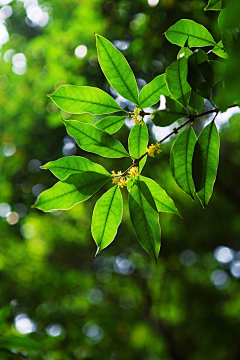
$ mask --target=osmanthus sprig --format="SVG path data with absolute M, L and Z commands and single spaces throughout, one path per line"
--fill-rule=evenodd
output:
M 72 114 L 88 113 L 96 115 L 119 113 L 104 117 L 93 125 L 74 120 L 62 120 L 69 135 L 75 138 L 76 142 L 81 149 L 109 158 L 128 158 L 130 163 L 127 169 L 114 169 L 110 173 L 100 165 L 80 156 L 64 157 L 46 164 L 41 168 L 50 170 L 59 180 L 53 187 L 40 194 L 34 206 L 44 211 L 66 210 L 89 198 L 107 183 L 112 185 L 97 201 L 93 212 L 91 230 L 97 246 L 97 253 L 109 245 L 114 239 L 122 219 L 123 205 L 122 192 L 127 187 L 129 202 L 130 218 L 139 242 L 156 263 L 158 258 L 161 244 L 161 233 L 159 219 L 159 212 L 168 212 L 181 216 L 173 201 L 161 187 L 154 180 L 142 175 L 142 171 L 148 156 L 153 157 L 158 156 L 161 151 L 160 144 L 173 135 L 178 135 L 174 143 L 170 155 L 170 165 L 173 177 L 180 188 L 193 199 L 196 194 L 202 205 L 206 207 L 212 194 L 219 160 L 219 136 L 214 120 L 221 108 L 220 94 L 224 86 L 224 75 L 228 60 L 226 36 L 217 43 L 205 27 L 191 20 L 182 19 L 168 29 L 164 35 L 169 41 L 181 47 L 176 60 L 166 69 L 165 73 L 157 76 L 139 92 L 135 77 L 125 57 L 105 38 L 96 34 L 97 52 L 100 66 L 107 80 L 117 93 L 136 106 L 134 111 L 127 111 L 121 108 L 111 96 L 102 90 L 94 87 L 69 85 L 61 86 L 50 97 L 59 108 Z M 148 115 L 155 125 L 162 127 L 172 125 L 175 121 L 184 120 L 159 142 L 149 144 L 149 132 L 144 118 Z M 122 127 L 127 117 L 131 117 L 133 126 L 128 137 L 128 150 L 112 135 Z M 192 125 L 195 119 L 215 113 L 215 117 L 202 131 L 197 138 Z M 150 111 L 150 107 L 158 102 L 162 94 L 166 97 L 166 109 Z M 218 10 L 222 3 L 210 0 L 206 9 Z M 202 111 L 205 99 L 209 100 L 214 107 L 210 110 Z M 221 61 L 209 59 L 209 55 L 221 57 Z M 227 107 L 238 106 L 234 102 Z M 208 51 L 201 50 L 206 46 Z M 179 131 L 186 127 L 179 135 Z

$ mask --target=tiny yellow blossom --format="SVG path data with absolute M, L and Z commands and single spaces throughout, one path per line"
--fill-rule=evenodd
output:
M 162 150 L 160 148 L 160 143 L 156 143 L 155 145 L 153 144 L 149 145 L 151 146 L 147 148 L 148 155 L 152 157 L 154 157 L 154 153 L 156 152 L 158 154 L 162 152 Z
M 155 116 L 156 111 L 155 109 L 151 115 L 150 114 L 150 119 L 153 120 Z
M 128 172 L 129 175 L 134 178 L 137 176 L 141 175 L 140 174 L 137 170 L 138 170 L 137 167 L 132 167 Z
M 134 111 L 134 115 L 131 115 L 131 116 L 133 120 L 135 125 L 140 125 L 138 124 L 144 125 L 144 122 L 142 116 L 140 116 L 141 109 L 139 108 L 135 108 Z
M 117 184 L 119 188 L 120 187 L 122 188 L 127 185 L 127 182 L 131 179 L 126 179 L 126 177 L 124 176 L 122 176 L 122 172 L 120 171 L 117 172 L 117 175 L 113 169 L 112 174 L 112 182 L 113 184 Z

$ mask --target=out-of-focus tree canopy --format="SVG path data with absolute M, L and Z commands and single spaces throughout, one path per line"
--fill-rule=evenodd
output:
M 59 116 L 68 119 L 69 114 L 58 111 L 46 96 L 63 84 L 98 86 L 116 97 L 98 66 L 94 32 L 107 37 L 127 58 L 141 87 L 158 75 L 176 58 L 179 49 L 164 38 L 163 33 L 178 20 L 187 18 L 198 22 L 210 30 L 216 40 L 220 39 L 216 12 L 204 12 L 206 1 L 192 0 L 155 0 L 122 1 L 86 0 L 72 1 L 68 0 L 43 2 L 31 0 L 19 1 L 0 0 L 0 39 L 1 49 L 0 72 L 0 214 L 0 359 L 5 360 L 35 359 L 48 360 L 74 359 L 179 360 L 239 359 L 240 311 L 240 241 L 239 140 L 239 114 L 232 115 L 231 111 L 219 115 L 216 120 L 221 135 L 220 164 L 214 193 L 207 210 L 203 211 L 198 203 L 187 199 L 177 187 L 172 178 L 169 167 L 169 156 L 172 140 L 162 146 L 163 154 L 157 159 L 150 159 L 144 169 L 143 174 L 154 178 L 174 199 L 183 216 L 183 220 L 170 214 L 160 214 L 163 232 L 162 247 L 157 267 L 149 259 L 137 242 L 129 220 L 125 192 L 124 197 L 124 219 L 114 243 L 95 258 L 95 246 L 90 229 L 91 215 L 95 202 L 102 195 L 103 189 L 86 202 L 77 205 L 67 212 L 59 211 L 44 214 L 30 207 L 39 193 L 56 182 L 50 172 L 38 169 L 40 165 L 63 156 L 78 154 L 101 164 L 110 171 L 115 168 L 127 168 L 129 160 L 110 160 L 80 150 L 67 134 Z M 73 117 L 92 124 L 102 117 L 85 114 Z M 116 136 L 125 146 L 129 128 L 125 125 Z M 152 127 L 152 136 L 158 140 L 164 136 L 166 129 Z M 194 125 L 196 130 L 201 130 L 203 119 Z M 117 98 L 124 105 L 125 100 Z

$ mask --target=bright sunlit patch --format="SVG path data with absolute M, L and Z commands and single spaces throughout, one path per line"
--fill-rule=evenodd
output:
M 121 51 L 127 50 L 130 44 L 131 43 L 123 40 L 115 40 L 113 43 L 114 46 Z
M 6 142 L 2 144 L 1 148 L 1 152 L 4 157 L 9 157 L 13 155 L 16 151 L 16 147 L 14 143 L 8 142 Z
M 57 337 L 61 335 L 63 331 L 63 329 L 61 325 L 57 324 L 50 324 L 46 329 L 47 334 L 53 337 Z
M 0 10 L 0 18 L 1 20 L 5 20 L 12 16 L 13 12 L 12 7 L 10 6 L 3 6 Z
M 234 261 L 231 265 L 230 270 L 232 275 L 237 278 L 240 278 L 240 260 L 236 260 L 238 261 Z
M 0 0 L 0 6 L 2 6 L 10 4 L 13 0 Z
M 0 47 L 4 44 L 8 42 L 9 40 L 9 34 L 5 25 L 1 23 L 0 24 Z
M 6 63 L 11 63 L 12 59 L 12 57 L 15 53 L 15 50 L 14 49 L 10 49 L 8 50 L 4 53 L 4 54 L 3 58 Z
M 217 261 L 222 263 L 225 264 L 229 263 L 233 260 L 234 256 L 234 252 L 231 248 L 223 246 L 218 246 L 214 251 L 214 256 Z
M 11 212 L 11 206 L 7 203 L 0 203 L 0 217 L 6 218 L 5 217 Z
M 15 225 L 19 220 L 19 215 L 15 212 L 11 212 L 7 214 L 6 218 L 7 222 L 11 225 Z
M 84 45 L 80 45 L 76 47 L 75 52 L 76 57 L 81 59 L 85 57 L 87 54 L 87 47 Z
M 159 0 L 148 0 L 148 5 L 151 7 L 155 7 L 159 2 Z
M 27 25 L 31 26 L 32 27 L 44 27 L 48 24 L 49 20 L 49 14 L 45 11 L 43 10 L 47 10 L 44 7 L 38 6 L 37 2 L 33 2 L 32 4 L 28 5 L 26 10 L 28 18 L 26 20 Z M 28 20 L 29 18 L 30 22 Z
M 20 228 L 20 232 L 23 237 L 27 239 L 28 239 L 32 238 L 35 234 L 35 227 L 30 223 L 27 223 L 23 224 Z
M 22 313 L 22 314 L 17 315 L 14 320 L 14 323 L 16 328 L 19 333 L 24 334 L 28 334 L 33 332 L 36 330 L 36 326 L 34 322 L 30 319 L 28 317 L 26 314 Z
M 26 69 L 26 58 L 24 54 L 22 53 L 18 53 L 14 55 L 13 54 L 12 60 L 13 68 L 12 66 L 12 71 L 17 75 L 23 75 L 25 73 Z

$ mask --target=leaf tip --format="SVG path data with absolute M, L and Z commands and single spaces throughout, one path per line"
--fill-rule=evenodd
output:
M 95 254 L 95 257 L 98 255 L 101 250 L 100 246 L 99 248 L 98 246 Z

